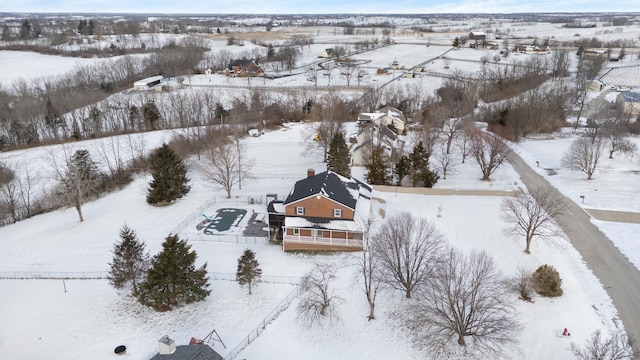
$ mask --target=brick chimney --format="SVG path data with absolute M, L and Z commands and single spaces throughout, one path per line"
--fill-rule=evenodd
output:
M 315 176 L 315 170 L 311 168 L 310 167 L 307 171 L 307 177 L 310 177 Z

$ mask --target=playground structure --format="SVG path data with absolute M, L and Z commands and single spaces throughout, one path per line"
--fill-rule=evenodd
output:
M 189 345 L 196 345 L 205 344 L 210 346 L 213 347 L 215 342 L 220 342 L 225 349 L 227 348 L 219 335 L 215 329 L 214 328 L 211 332 L 202 339 L 198 339 L 194 337 L 192 337 L 189 343 Z

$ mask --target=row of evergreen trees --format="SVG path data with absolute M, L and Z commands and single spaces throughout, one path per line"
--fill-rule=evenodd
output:
M 412 186 L 431 187 L 435 185 L 439 178 L 438 172 L 429 168 L 429 163 L 430 153 L 424 146 L 422 141 L 415 146 L 410 154 L 401 156 L 394 166 L 391 168 L 389 159 L 383 146 L 372 145 L 365 166 L 367 170 L 366 178 L 368 183 L 375 185 L 390 185 L 395 174 L 396 185 L 402 185 L 404 178 L 410 179 Z M 339 131 L 333 137 L 330 143 L 327 159 L 327 169 L 350 179 L 350 159 L 349 150 L 343 134 Z
M 167 311 L 182 305 L 205 300 L 211 293 L 206 263 L 197 269 L 195 263 L 197 256 L 196 252 L 191 250 L 191 246 L 174 234 L 167 236 L 162 245 L 162 249 L 157 255 L 150 257 L 145 244 L 138 237 L 134 230 L 125 225 L 120 232 L 120 240 L 113 248 L 113 260 L 109 263 L 110 269 L 108 275 L 109 282 L 114 288 L 130 290 L 132 295 L 142 304 L 153 308 L 159 311 Z M 247 285 L 251 295 L 252 286 L 260 279 L 262 272 L 252 250 L 246 249 L 238 260 L 236 279 L 241 286 Z

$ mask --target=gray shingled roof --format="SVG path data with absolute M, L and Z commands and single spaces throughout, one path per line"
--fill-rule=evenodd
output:
M 369 186 L 355 179 L 348 179 L 331 171 L 326 171 L 296 182 L 292 190 L 285 200 L 284 204 L 286 205 L 308 197 L 320 194 L 329 198 L 351 209 L 355 209 L 360 191 L 360 187 L 363 187 L 369 191 L 372 191 Z
M 199 344 L 197 345 L 185 345 L 177 346 L 175 351 L 171 354 L 161 355 L 162 354 L 157 354 L 149 360 L 224 360 L 224 358 L 209 346 L 205 344 Z
M 622 92 L 622 95 L 625 102 L 631 103 L 636 102 L 640 102 L 640 93 L 632 92 L 628 91 L 626 92 Z

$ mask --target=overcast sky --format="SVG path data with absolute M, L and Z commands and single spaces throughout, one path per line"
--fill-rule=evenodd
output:
M 247 14 L 331 14 L 344 13 L 365 14 L 434 13 L 508 13 L 531 12 L 640 12 L 640 0 L 618 0 L 614 1 L 592 0 L 476 0 L 451 0 L 447 1 L 425 0 L 406 0 L 394 1 L 372 0 L 354 0 L 350 1 L 338 0 L 279 0 L 257 1 L 217 0 L 212 1 L 190 0 L 1 0 L 0 12 L 91 12 L 148 13 Z

